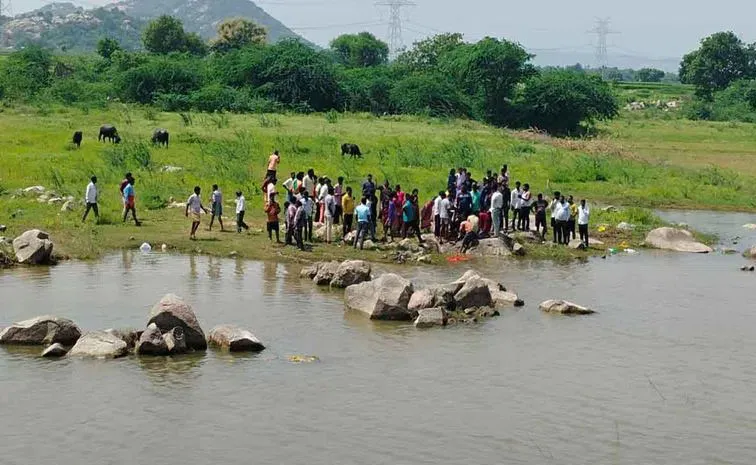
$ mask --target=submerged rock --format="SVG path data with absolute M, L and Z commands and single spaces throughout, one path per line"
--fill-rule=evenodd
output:
M 181 327 L 177 327 L 163 334 L 162 337 L 170 355 L 181 354 L 186 353 L 188 349 L 186 343 L 184 332 Z
M 154 355 L 159 356 L 168 355 L 169 350 L 160 330 L 155 323 L 151 323 L 140 337 L 136 347 L 136 352 L 141 355 Z
M 258 352 L 265 349 L 263 343 L 251 332 L 234 325 L 220 325 L 212 329 L 209 334 L 208 339 L 211 345 L 234 352 Z
M 57 358 L 62 357 L 66 355 L 68 351 L 63 345 L 59 343 L 55 343 L 44 349 L 41 355 L 44 358 Z
M 415 328 L 428 328 L 438 326 L 446 326 L 448 322 L 448 315 L 445 309 L 441 308 L 429 308 L 420 310 L 414 324 Z
M 714 251 L 710 247 L 695 240 L 692 233 L 686 230 L 667 227 L 663 227 L 650 231 L 645 240 L 645 244 L 659 249 L 690 253 L 710 253 Z
M 566 315 L 586 315 L 595 313 L 595 311 L 568 301 L 560 300 L 549 300 L 540 304 L 540 309 L 545 312 L 550 313 L 556 313 Z
M 33 265 L 50 263 L 53 247 L 53 243 L 49 238 L 49 234 L 40 230 L 35 229 L 27 231 L 13 241 L 13 246 L 17 261 L 22 264 L 31 264 Z
M 56 343 L 60 343 L 64 345 L 74 345 L 81 335 L 81 332 L 74 322 L 68 319 L 51 316 L 40 316 L 35 318 L 16 323 L 0 332 L 0 344 L 19 345 L 47 345 Z
M 346 308 L 364 313 L 373 320 L 394 320 L 407 321 L 412 320 L 415 315 L 407 308 L 414 289 L 413 284 L 402 277 L 394 274 L 383 274 L 375 280 L 347 287 L 345 295 L 345 304 Z
M 207 350 L 207 343 L 204 333 L 191 306 L 179 297 L 173 294 L 167 294 L 151 310 L 149 324 L 155 323 L 161 332 L 167 332 L 176 327 L 181 327 L 184 332 L 187 348 L 194 350 Z
M 127 355 L 128 351 L 127 345 L 124 341 L 112 334 L 104 331 L 85 333 L 76 343 L 68 353 L 68 357 L 118 358 Z
M 340 264 L 336 270 L 330 283 L 330 286 L 336 288 L 346 288 L 349 286 L 362 283 L 370 280 L 372 271 L 371 266 L 368 262 L 361 260 L 349 260 Z

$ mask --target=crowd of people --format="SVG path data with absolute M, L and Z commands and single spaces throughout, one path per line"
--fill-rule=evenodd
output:
M 353 247 L 362 249 L 367 238 L 375 242 L 415 237 L 423 243 L 422 231 L 432 231 L 439 243 L 462 241 L 461 252 L 465 252 L 483 238 L 494 237 L 513 231 L 531 231 L 531 212 L 534 216 L 535 232 L 544 242 L 551 226 L 553 243 L 567 245 L 578 236 L 585 247 L 589 246 L 588 229 L 590 210 L 585 200 L 576 203 L 573 197 L 555 191 L 549 201 L 542 193 L 534 195 L 530 185 L 517 180 L 511 188 L 508 165 L 503 165 L 497 175 L 490 169 L 478 182 L 466 168 L 450 169 L 445 188 L 421 207 L 418 190 L 405 191 L 401 185 L 391 185 L 388 180 L 378 186 L 369 173 L 357 194 L 339 176 L 334 183 L 328 176 L 317 176 L 314 169 L 292 173 L 281 183 L 277 172 L 282 158 L 277 150 L 269 157 L 262 187 L 269 240 L 305 249 L 305 243 L 313 241 L 313 227 L 316 222 L 324 225 L 324 241 L 329 244 L 334 241 L 334 228 L 340 228 L 344 238 L 354 231 Z M 217 220 L 223 232 L 223 195 L 218 185 L 212 185 L 209 211 L 202 203 L 200 186 L 196 187 L 186 203 L 185 215 L 192 220 L 190 239 L 196 239 L 203 211 L 211 216 L 209 231 Z M 136 225 L 140 225 L 135 208 L 134 177 L 128 172 L 120 186 L 123 203 L 123 222 L 127 220 L 130 212 Z M 82 221 L 86 221 L 90 210 L 99 218 L 97 178 L 92 177 L 85 194 L 86 208 Z M 250 228 L 245 222 L 246 200 L 242 192 L 236 191 L 236 230 L 240 233 Z M 285 241 L 280 238 L 280 217 L 283 213 Z

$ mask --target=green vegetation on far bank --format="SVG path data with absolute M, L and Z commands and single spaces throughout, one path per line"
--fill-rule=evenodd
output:
M 530 183 L 536 193 L 558 190 L 588 199 L 591 205 L 609 204 L 639 207 L 669 207 L 755 209 L 753 174 L 737 174 L 721 168 L 679 166 L 621 150 L 612 151 L 617 141 L 576 141 L 533 138 L 469 121 L 411 117 L 376 117 L 368 114 L 250 115 L 160 113 L 149 107 L 112 104 L 107 110 L 98 112 L 58 107 L 41 110 L 31 107 L 6 108 L 0 120 L 0 131 L 7 135 L 0 143 L 0 224 L 7 224 L 9 238 L 35 226 L 51 232 L 62 254 L 78 258 L 96 257 L 111 249 L 136 248 L 144 240 L 158 247 L 165 242 L 172 250 L 227 256 L 232 251 L 245 258 L 306 260 L 355 256 L 348 248 L 317 245 L 312 254 L 298 254 L 294 249 L 271 246 L 262 231 L 250 235 L 201 231 L 204 241 L 188 241 L 188 223 L 181 208 L 166 208 L 171 201 L 184 202 L 194 185 L 201 185 L 206 200 L 213 182 L 220 185 L 225 194 L 227 223 L 233 222 L 233 192 L 239 188 L 246 194 L 251 225 L 259 231 L 265 226 L 260 188 L 268 154 L 276 148 L 282 153 L 281 176 L 313 167 L 317 174 L 346 177 L 346 184 L 358 189 L 365 175 L 371 172 L 380 183 L 386 179 L 407 189 L 419 188 L 423 203 L 445 186 L 448 168 L 467 165 L 477 177 L 508 163 L 514 179 Z M 618 216 L 593 209 L 593 235 L 610 246 L 624 243 L 636 248 L 646 230 L 661 223 L 642 209 L 626 209 Z M 76 212 L 62 213 L 59 204 L 40 203 L 33 197 L 14 195 L 20 189 L 39 184 L 62 195 L 81 199 L 90 175 L 99 176 L 102 225 L 80 224 L 81 206 Z M 121 225 L 118 184 L 127 170 L 136 176 L 137 207 L 145 226 Z M 125 141 L 119 145 L 96 142 L 97 130 L 102 123 L 115 123 Z M 585 256 L 589 253 L 533 247 L 531 258 Z M 148 142 L 155 127 L 167 128 L 171 134 L 170 148 L 156 148 Z M 366 157 L 356 160 L 341 156 L 339 145 L 344 142 L 359 143 Z M 74 130 L 84 130 L 84 143 L 79 151 L 68 143 Z M 620 233 L 611 228 L 621 221 L 639 225 L 635 233 Z M 376 260 L 390 259 L 385 252 L 364 252 L 359 255 Z M 596 229 L 603 222 L 611 227 L 603 236 Z M 730 128 L 718 133 L 724 143 L 731 135 Z

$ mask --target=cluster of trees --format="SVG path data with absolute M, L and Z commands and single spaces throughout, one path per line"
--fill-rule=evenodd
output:
M 732 32 L 719 32 L 703 39 L 699 48 L 685 55 L 682 60 L 680 68 L 681 81 L 695 86 L 697 100 L 692 108 L 689 116 L 693 118 L 720 120 L 738 120 L 756 122 L 756 44 L 747 44 Z
M 442 34 L 417 43 L 391 63 L 387 45 L 368 33 L 340 36 L 332 41 L 328 50 L 316 50 L 294 39 L 267 45 L 264 29 L 248 21 L 235 18 L 218 25 L 218 37 L 206 44 L 195 34 L 185 32 L 180 21 L 166 15 L 151 22 L 143 33 L 144 52 L 127 52 L 113 39 L 102 39 L 98 45 L 98 55 L 56 56 L 42 49 L 30 47 L 11 55 L 0 67 L 0 96 L 7 99 L 42 99 L 89 105 L 113 96 L 127 102 L 155 105 L 170 111 L 188 110 L 245 112 L 287 110 L 302 111 L 353 111 L 358 112 L 423 114 L 442 117 L 465 117 L 507 127 L 534 127 L 557 134 L 574 134 L 598 120 L 615 117 L 618 107 L 610 86 L 598 76 L 574 70 L 538 70 L 529 62 L 533 58 L 519 44 L 488 37 L 476 43 L 465 43 L 461 34 Z

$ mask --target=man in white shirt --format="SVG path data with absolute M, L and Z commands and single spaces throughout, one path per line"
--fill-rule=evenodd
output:
M 513 231 L 517 231 L 517 222 L 521 205 L 521 201 L 520 197 L 522 192 L 521 191 L 521 182 L 517 181 L 514 188 L 511 192 L 510 204 L 510 208 L 513 213 L 511 228 Z
M 241 191 L 236 191 L 236 207 L 237 225 L 237 229 L 238 233 L 242 233 L 242 229 L 247 230 L 249 229 L 248 225 L 244 222 L 245 208 L 245 197 L 243 196 Z
M 207 209 L 202 205 L 200 196 L 201 190 L 200 186 L 195 186 L 194 192 L 187 201 L 185 213 L 186 217 L 190 217 L 190 210 L 191 212 L 191 216 L 192 224 L 190 236 L 190 240 L 196 240 L 196 232 L 200 226 L 201 218 L 201 211 L 208 213 Z
M 90 210 L 93 210 L 95 215 L 96 221 L 97 223 L 99 220 L 98 201 L 97 180 L 96 176 L 92 176 L 91 181 L 87 186 L 85 196 L 86 209 L 82 219 L 82 223 L 85 222 Z
M 504 201 L 504 197 L 499 187 L 493 193 L 491 197 L 491 206 L 490 211 L 492 215 L 492 220 L 494 233 L 494 237 L 498 238 L 501 230 L 502 222 L 502 212 Z
M 295 188 L 295 184 L 297 180 L 296 177 L 296 173 L 292 172 L 290 178 L 284 181 L 282 185 L 286 190 L 287 195 L 287 199 L 290 203 L 294 203 L 296 201 L 295 196 L 296 195 Z
M 331 244 L 332 240 L 332 235 L 333 223 L 336 212 L 336 204 L 334 194 L 333 196 L 334 191 L 333 187 L 328 187 L 326 184 L 327 192 L 323 200 L 324 221 L 326 229 L 325 234 L 325 240 L 327 244 Z
M 312 242 L 312 233 L 314 210 L 314 201 L 310 198 L 309 194 L 306 190 L 302 195 L 301 203 L 304 210 L 305 219 L 303 239 L 305 241 Z
M 585 245 L 587 249 L 589 246 L 589 242 L 588 227 L 590 215 L 590 210 L 586 204 L 586 200 L 582 199 L 578 208 L 578 224 L 580 239 Z
M 553 196 L 553 198 L 549 206 L 550 215 L 551 219 L 550 223 L 552 228 L 553 234 L 553 242 L 558 244 L 558 233 L 556 221 L 556 210 L 561 196 L 560 192 L 556 191 Z
M 556 228 L 558 229 L 557 234 L 558 243 L 566 245 L 569 243 L 569 234 L 567 224 L 570 217 L 570 212 L 569 205 L 566 201 L 565 197 L 562 195 L 556 207 Z
M 329 192 L 331 182 L 327 178 L 323 178 L 319 188 L 318 193 L 318 203 L 320 207 L 318 220 L 321 224 L 325 222 L 325 199 Z
M 434 221 L 434 235 L 436 238 L 440 237 L 441 227 L 440 216 L 439 211 L 441 202 L 444 194 L 443 191 L 440 191 L 438 196 L 433 201 L 432 213 Z
M 443 242 L 444 239 L 448 239 L 449 235 L 450 219 L 450 215 L 449 211 L 451 207 L 451 203 L 447 197 L 446 193 L 441 192 L 441 201 L 438 209 L 440 221 L 440 242 Z

